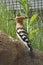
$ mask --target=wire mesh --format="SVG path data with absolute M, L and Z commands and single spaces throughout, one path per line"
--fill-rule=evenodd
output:
M 31 0 L 31 5 L 30 8 L 33 12 L 38 12 L 40 9 L 40 13 L 43 9 L 43 0 Z M 10 7 L 11 9 L 15 10 L 20 9 L 18 10 L 22 9 L 22 7 L 19 3 L 18 1 L 20 0 L 3 0 L 3 2 L 5 2 L 7 6 L 8 11 Z M 29 4 L 30 0 L 27 0 L 27 4 L 28 2 Z M 1 1 L 2 0 L 0 0 L 0 1 Z

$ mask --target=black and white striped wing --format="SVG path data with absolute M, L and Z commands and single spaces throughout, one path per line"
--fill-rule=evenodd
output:
M 22 42 L 28 45 L 29 44 L 30 46 L 30 42 L 28 38 L 28 34 L 26 30 L 22 28 L 18 28 L 20 29 L 17 29 L 17 35 L 21 41 L 24 41 Z

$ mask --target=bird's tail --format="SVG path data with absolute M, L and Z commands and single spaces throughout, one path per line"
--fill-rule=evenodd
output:
M 27 44 L 30 49 L 31 53 L 33 49 L 31 45 L 31 44 Z
M 32 44 L 28 44 L 29 49 L 30 47 L 29 54 L 32 59 L 34 56 L 35 56 L 33 50 L 32 46 L 30 45 Z

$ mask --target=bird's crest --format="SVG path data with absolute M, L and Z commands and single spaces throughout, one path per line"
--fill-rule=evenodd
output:
M 28 17 L 24 16 L 17 16 L 14 18 L 19 19 L 26 19 Z

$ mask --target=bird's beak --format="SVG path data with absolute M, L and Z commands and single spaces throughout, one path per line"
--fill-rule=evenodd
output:
M 11 18 L 13 19 L 8 19 L 8 21 L 13 20 L 15 20 L 15 18 Z

